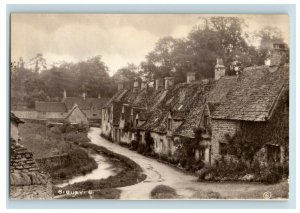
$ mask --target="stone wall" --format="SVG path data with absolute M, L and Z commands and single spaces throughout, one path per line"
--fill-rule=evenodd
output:
M 229 134 L 231 136 L 233 136 L 235 134 L 239 127 L 239 121 L 222 120 L 214 119 L 213 118 L 211 125 L 212 129 L 211 146 L 211 160 L 212 164 L 221 157 L 219 147 L 220 142 L 226 142 L 225 138 L 226 134 Z M 230 156 L 225 156 L 228 158 L 230 158 Z
M 17 143 L 15 140 L 11 139 L 10 150 L 10 192 L 11 198 L 15 198 L 20 199 L 26 198 L 31 199 L 31 198 L 38 199 L 47 199 L 52 197 L 52 187 L 49 187 L 52 185 L 50 176 L 45 172 L 41 170 L 33 157 L 33 154 L 30 152 L 23 146 Z M 45 193 L 47 195 L 45 198 Z
M 54 155 L 50 157 L 43 158 L 39 158 L 35 159 L 38 165 L 42 170 L 47 171 L 54 168 L 59 167 L 63 165 L 65 165 L 69 163 L 70 162 L 70 158 L 68 154 L 62 154 L 60 155 Z

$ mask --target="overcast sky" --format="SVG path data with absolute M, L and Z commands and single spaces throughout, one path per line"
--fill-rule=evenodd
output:
M 135 14 L 62 14 L 13 14 L 11 17 L 11 54 L 12 60 L 18 60 L 21 56 L 26 62 L 37 53 L 42 53 L 49 64 L 58 61 L 77 62 L 97 55 L 101 55 L 103 60 L 108 67 L 111 75 L 118 69 L 130 63 L 134 63 L 137 65 L 144 59 L 146 54 L 153 49 L 155 44 L 159 38 L 166 36 L 172 36 L 176 38 L 186 37 L 188 33 L 199 21 L 200 14 L 175 14 L 165 15 L 151 14 L 145 15 Z M 246 31 L 255 32 L 268 25 L 278 27 L 282 31 L 286 42 L 288 43 L 289 31 L 288 15 L 243 15 L 249 27 Z

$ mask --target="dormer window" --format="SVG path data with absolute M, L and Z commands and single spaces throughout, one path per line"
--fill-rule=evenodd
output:
M 138 125 L 138 118 L 136 118 L 135 123 L 136 128 Z
M 204 115 L 204 119 L 203 124 L 204 122 L 204 127 L 208 127 L 209 123 L 209 120 L 208 115 Z
M 168 130 L 171 130 L 172 128 L 172 119 L 170 118 L 168 118 L 168 120 L 167 124 Z

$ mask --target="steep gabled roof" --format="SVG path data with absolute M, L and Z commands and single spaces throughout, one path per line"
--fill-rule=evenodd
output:
M 62 113 L 67 112 L 67 109 L 64 103 L 60 102 L 37 102 L 39 101 L 35 102 L 35 110 L 39 112 L 58 112 Z
M 168 112 L 170 111 L 174 112 L 174 118 L 180 120 L 184 120 L 185 124 L 187 119 L 185 119 L 194 108 L 201 98 L 203 106 L 205 104 L 205 100 L 208 92 L 212 86 L 212 82 L 207 82 L 197 81 L 190 84 L 182 83 L 177 85 L 172 89 L 168 90 L 167 93 L 162 96 L 159 101 L 159 104 L 155 104 L 151 111 L 151 114 L 149 118 L 140 128 L 143 130 L 150 130 L 156 132 L 162 133 L 166 132 L 167 128 L 167 122 Z M 198 123 L 198 117 L 191 117 L 189 118 Z M 199 106 L 197 106 L 202 113 L 203 109 Z M 184 128 L 189 128 L 188 125 L 181 127 Z
M 238 76 L 226 76 L 222 77 L 213 83 L 215 84 L 209 94 L 208 99 L 207 97 L 207 102 L 210 103 L 214 104 L 215 103 L 219 103 L 227 94 L 232 88 L 236 85 Z
M 124 96 L 128 91 L 129 90 L 124 89 L 126 90 L 121 90 L 117 91 L 117 93 L 109 100 L 107 102 L 103 107 L 106 108 L 104 107 L 108 107 L 114 102 L 120 102 Z
M 230 119 L 234 120 L 257 121 L 264 121 L 268 120 L 271 112 L 279 96 L 285 88 L 286 89 L 288 84 L 289 68 L 288 66 L 282 66 L 278 68 L 275 72 L 266 72 L 267 66 L 262 66 L 260 67 L 252 67 L 245 70 L 239 78 L 237 86 L 231 91 L 227 95 L 220 103 L 216 108 L 212 115 L 212 118 L 217 119 Z
M 113 108 L 113 112 L 112 110 L 113 116 L 113 124 L 114 126 L 118 126 L 119 124 L 121 114 L 122 110 L 122 105 L 124 105 L 120 102 L 113 102 L 112 104 Z
M 131 106 L 127 104 L 125 104 L 123 105 L 124 109 L 124 119 L 125 123 L 129 123 L 130 121 L 131 110 Z

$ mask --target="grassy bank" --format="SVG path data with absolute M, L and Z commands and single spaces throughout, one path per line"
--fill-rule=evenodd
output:
M 95 180 L 88 180 L 83 182 L 75 183 L 71 185 L 61 188 L 56 188 L 54 191 L 55 194 L 58 195 L 58 190 L 60 189 L 64 190 L 79 191 L 85 191 L 90 190 L 97 191 L 101 191 L 105 189 L 109 191 L 114 188 L 127 186 L 136 184 L 144 180 L 147 176 L 142 173 L 143 171 L 141 167 L 133 161 L 125 156 L 115 153 L 103 147 L 90 143 L 86 143 L 74 142 L 78 145 L 87 149 L 91 149 L 96 152 L 109 158 L 114 159 L 118 159 L 118 164 L 122 163 L 122 171 L 115 175 L 109 177 L 105 179 Z
M 54 182 L 60 182 L 78 175 L 83 175 L 97 168 L 97 165 L 94 159 L 88 156 L 88 154 L 82 149 L 77 146 L 70 143 L 65 140 L 65 134 L 69 135 L 71 133 L 64 133 L 57 129 L 52 129 L 48 128 L 45 124 L 39 123 L 33 123 L 27 122 L 24 124 L 20 125 L 19 129 L 21 138 L 22 138 L 21 142 L 27 149 L 33 153 L 34 158 L 45 158 L 50 157 L 56 155 L 67 154 L 68 158 L 62 163 L 58 165 L 49 166 L 41 165 L 41 167 L 46 167 Z M 85 138 L 85 141 L 89 141 L 85 132 L 79 132 L 77 138 L 81 139 Z M 71 139 L 76 140 L 75 137 Z

